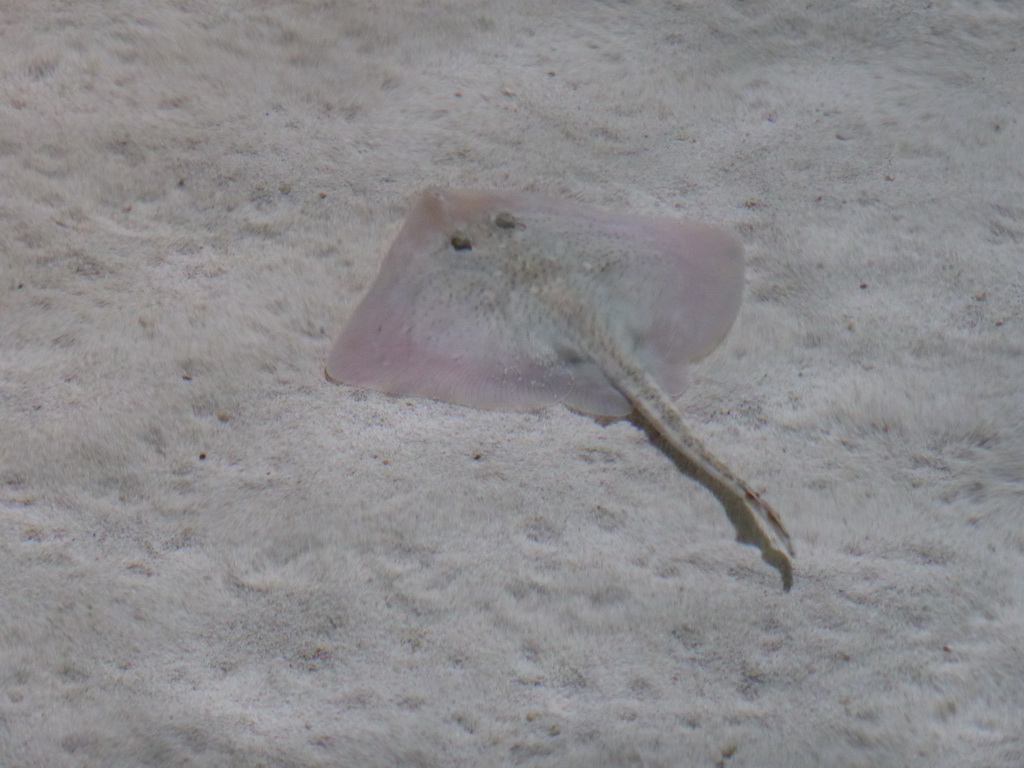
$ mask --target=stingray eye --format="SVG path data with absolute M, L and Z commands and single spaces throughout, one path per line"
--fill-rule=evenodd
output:
M 469 238 L 465 235 L 461 233 L 455 233 L 451 238 L 450 243 L 454 250 L 459 251 L 472 250 L 472 244 Z
M 496 226 L 502 229 L 514 229 L 518 222 L 512 214 L 505 212 L 501 212 L 496 215 L 494 222 Z

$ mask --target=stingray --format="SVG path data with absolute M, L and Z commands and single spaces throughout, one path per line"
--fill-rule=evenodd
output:
M 427 189 L 408 214 L 371 287 L 346 324 L 329 355 L 326 374 L 336 382 L 402 396 L 417 396 L 486 409 L 526 411 L 557 404 L 598 417 L 630 416 L 686 472 L 720 500 L 740 542 L 758 547 L 764 560 L 780 571 L 785 591 L 792 587 L 792 545 L 783 524 L 765 501 L 708 450 L 690 430 L 673 401 L 685 389 L 687 365 L 708 355 L 725 338 L 738 312 L 744 285 L 743 247 L 731 233 L 701 223 L 626 215 L 532 193 Z

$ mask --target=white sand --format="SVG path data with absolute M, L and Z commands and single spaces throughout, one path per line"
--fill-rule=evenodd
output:
M 1015 2 L 599 2 L 556 0 L 168 3 L 5 0 L 0 22 L 0 766 L 254 766 L 1022 766 L 1024 753 L 1024 18 Z M 737 545 L 720 506 L 625 421 L 606 426 L 559 407 L 536 414 L 493 413 L 358 391 L 323 380 L 325 352 L 376 269 L 414 194 L 433 184 L 545 191 L 623 210 L 698 217 L 732 226 L 748 245 L 748 294 L 727 344 L 697 368 L 681 404 L 699 434 L 782 514 L 798 547 L 796 586 L 788 595 L 754 549 Z

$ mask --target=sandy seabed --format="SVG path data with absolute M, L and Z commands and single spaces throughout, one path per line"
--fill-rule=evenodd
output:
M 1024 14 L 1016 2 L 651 1 L 128 2 L 9 0 L 0 9 L 0 766 L 54 768 L 324 766 L 730 766 L 1023 766 L 1024 756 Z M 782 514 L 797 546 L 796 585 L 788 595 L 754 549 L 736 544 L 720 506 L 626 420 L 607 425 L 560 407 L 525 414 L 487 412 L 327 383 L 322 368 L 331 341 L 370 282 L 411 201 L 429 185 L 535 190 L 624 211 L 701 219 L 730 226 L 746 243 L 748 288 L 739 319 L 725 345 L 697 367 L 680 405 L 696 432 Z

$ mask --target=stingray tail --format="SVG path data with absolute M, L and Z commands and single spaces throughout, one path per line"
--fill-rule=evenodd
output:
M 671 400 L 644 370 L 623 360 L 623 355 L 610 355 L 596 361 L 637 410 L 641 424 L 682 470 L 706 487 L 722 504 L 729 519 L 736 531 L 737 541 L 760 548 L 763 560 L 780 572 L 785 592 L 793 585 L 793 568 L 791 559 L 795 553 L 789 534 L 777 515 L 766 502 L 720 460 L 709 452 L 685 424 L 682 416 Z

